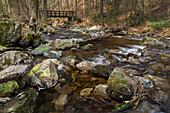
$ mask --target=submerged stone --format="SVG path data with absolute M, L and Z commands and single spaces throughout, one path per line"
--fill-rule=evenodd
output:
M 0 97 L 9 96 L 10 96 L 14 93 L 17 93 L 19 89 L 18 83 L 15 81 L 8 81 L 10 82 L 0 84 Z
M 90 96 L 93 89 L 94 88 L 87 88 L 83 89 L 80 93 L 80 95 L 86 97 Z
M 136 82 L 132 79 L 129 77 L 129 75 L 125 72 L 126 71 L 120 68 L 116 68 L 112 71 L 111 75 L 110 75 L 107 83 L 108 87 L 107 91 L 109 95 L 113 98 L 117 99 L 118 100 L 126 100 L 131 98 L 136 91 L 137 89 Z
M 58 76 L 56 68 L 54 63 L 49 59 L 48 59 L 46 60 L 45 60 L 41 63 L 38 64 L 34 66 L 32 70 L 30 71 L 29 75 L 30 81 L 32 86 L 36 86 L 42 88 L 49 88 L 56 84 L 58 81 Z
M 61 111 L 65 108 L 63 108 L 68 102 L 68 98 L 67 100 L 68 96 L 69 95 L 62 94 L 64 95 L 60 95 L 55 102 L 55 107 L 56 111 Z

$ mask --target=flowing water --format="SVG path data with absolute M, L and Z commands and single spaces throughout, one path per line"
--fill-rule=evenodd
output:
M 94 46 L 87 50 L 78 49 L 77 51 L 64 50 L 62 58 L 69 56 L 75 56 L 79 62 L 84 60 L 89 62 L 96 66 L 100 65 L 104 65 L 112 70 L 116 67 L 122 67 L 126 69 L 131 73 L 137 76 L 142 76 L 146 73 L 153 74 L 148 71 L 146 71 L 150 64 L 157 63 L 162 63 L 168 67 L 170 63 L 168 54 L 170 53 L 169 49 L 162 48 L 156 47 L 150 47 L 145 45 L 141 45 L 141 38 L 129 37 L 112 36 L 101 40 L 95 40 L 90 43 Z M 95 100 L 88 98 L 85 99 L 80 97 L 80 91 L 85 88 L 94 87 L 99 84 L 106 84 L 108 77 L 105 77 L 89 75 L 81 77 L 77 77 L 73 82 L 71 75 L 66 75 L 68 83 L 60 84 L 64 86 L 63 90 L 68 96 L 69 102 L 64 108 L 64 110 L 60 112 L 63 113 L 106 113 L 110 112 L 113 108 L 113 106 L 106 105 Z M 41 91 L 39 96 L 36 108 L 35 113 L 59 113 L 55 111 L 54 103 L 59 94 L 55 87 L 50 89 Z M 82 41 L 91 36 L 87 35 L 78 32 L 72 31 L 68 29 L 59 29 L 55 35 L 51 36 L 49 40 L 54 40 L 57 38 L 68 39 L 70 38 L 78 41 Z M 129 57 L 133 57 L 138 59 L 140 64 L 138 65 L 132 64 L 127 61 Z M 165 71 L 157 76 L 168 77 L 169 73 L 169 72 Z M 111 103 L 115 104 L 118 102 L 113 102 Z M 93 81 L 90 79 L 97 79 Z M 170 42 L 165 42 L 168 43 Z M 160 55 L 165 55 L 163 56 Z

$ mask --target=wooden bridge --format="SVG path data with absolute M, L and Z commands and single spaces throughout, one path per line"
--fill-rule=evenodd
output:
M 66 18 L 72 18 L 74 16 L 75 12 L 76 11 L 55 11 L 49 10 L 51 11 L 47 11 L 47 17 L 53 17 L 53 18 L 58 17 L 61 18 L 59 17 Z M 40 11 L 40 15 L 44 14 L 43 13 L 43 11 Z

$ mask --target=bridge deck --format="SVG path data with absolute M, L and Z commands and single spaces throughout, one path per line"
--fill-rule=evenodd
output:
M 50 17 L 63 17 L 67 18 L 75 16 L 74 15 L 74 11 L 47 11 L 47 16 Z M 40 11 L 40 14 L 43 14 L 43 11 Z

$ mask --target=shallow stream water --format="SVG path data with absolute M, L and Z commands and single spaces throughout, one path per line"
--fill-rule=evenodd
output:
M 63 50 L 63 54 L 62 57 L 75 56 L 79 62 L 84 60 L 89 62 L 96 66 L 101 65 L 106 65 L 111 71 L 116 67 L 122 67 L 128 70 L 128 72 L 134 75 L 138 76 L 142 76 L 145 74 L 155 74 L 145 70 L 147 70 L 151 64 L 158 63 L 162 63 L 166 67 L 168 67 L 170 63 L 169 57 L 170 51 L 168 48 L 152 47 L 144 45 L 141 45 L 141 39 L 136 37 L 111 36 L 111 37 L 100 40 L 95 40 L 90 43 L 94 46 L 87 50 L 78 49 L 77 51 Z M 90 87 L 94 87 L 99 84 L 106 84 L 108 77 L 95 76 L 91 75 L 87 75 L 86 77 L 77 77 L 74 82 L 70 77 L 67 78 L 68 82 L 61 85 L 65 86 L 63 89 L 64 92 L 69 94 L 68 97 L 69 101 L 62 112 L 60 113 L 106 113 L 110 112 L 113 108 L 113 106 L 108 106 L 91 99 L 85 99 L 81 98 L 80 93 L 82 89 Z M 55 111 L 54 103 L 59 94 L 54 88 L 50 88 L 52 89 L 44 90 L 40 91 L 40 94 L 37 103 L 34 113 L 59 113 Z M 57 38 L 73 39 L 75 40 L 82 41 L 91 36 L 87 35 L 78 32 L 74 32 L 68 29 L 59 29 L 55 35 L 51 36 L 49 40 L 54 40 Z M 138 65 L 129 63 L 128 60 L 129 57 L 137 58 L 140 64 Z M 170 73 L 167 71 L 161 71 L 161 73 L 156 75 L 161 77 L 168 78 Z M 95 81 L 91 81 L 91 79 L 96 79 Z M 116 105 L 117 102 L 111 102 Z M 168 43 L 170 42 L 165 42 Z

